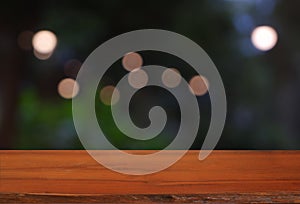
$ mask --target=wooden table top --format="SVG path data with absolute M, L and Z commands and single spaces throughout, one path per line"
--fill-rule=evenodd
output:
M 111 171 L 96 162 L 86 151 L 76 150 L 27 150 L 23 151 L 15 150 L 0 150 L 0 201 L 9 202 L 94 202 L 125 202 L 129 203 L 140 202 L 193 202 L 197 201 L 214 202 L 245 202 L 249 201 L 262 202 L 300 202 L 300 151 L 227 151 L 215 150 L 205 161 L 198 161 L 198 151 L 190 151 L 180 160 L 172 166 L 165 170 L 154 174 L 140 176 L 126 175 Z M 131 153 L 147 154 L 153 151 L 132 151 Z M 101 150 L 109 158 L 113 151 Z

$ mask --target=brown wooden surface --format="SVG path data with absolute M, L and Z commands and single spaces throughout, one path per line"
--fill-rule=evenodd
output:
M 204 162 L 197 159 L 199 151 L 189 151 L 184 157 L 171 167 L 161 172 L 143 176 L 137 176 L 125 175 L 110 171 L 99 164 L 84 151 L 51 151 L 0 151 L 0 201 L 11 202 L 41 202 L 41 200 L 52 202 L 101 202 L 135 202 L 139 201 L 150 202 L 194 202 L 194 200 L 223 202 L 232 200 L 247 202 L 246 199 L 262 202 L 266 199 L 273 202 L 280 202 L 284 200 L 288 202 L 300 202 L 300 151 L 214 151 Z M 109 157 L 112 151 L 100 151 Z M 135 151 L 133 153 L 149 153 L 152 151 Z
M 149 194 L 143 195 L 139 194 L 135 195 L 80 195 L 72 195 L 34 194 L 13 194 L 0 194 L 0 203 L 218 203 L 216 204 L 225 203 L 278 203 L 282 204 L 289 203 L 300 203 L 300 198 L 299 194 L 295 193 L 236 193 L 202 194 Z

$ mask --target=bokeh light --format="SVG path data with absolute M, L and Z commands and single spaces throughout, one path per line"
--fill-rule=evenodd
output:
M 45 60 L 49 59 L 52 55 L 52 51 L 51 53 L 40 53 L 34 49 L 33 52 L 34 56 L 39 59 L 41 60 Z
M 173 88 L 179 85 L 181 81 L 181 76 L 178 70 L 173 68 L 169 68 L 165 70 L 162 75 L 162 81 L 164 85 L 170 88 Z
M 254 46 L 258 49 L 263 51 L 267 51 L 271 49 L 276 45 L 278 38 L 278 37 L 277 33 L 275 29 L 269 26 L 259 26 L 254 29 L 251 36 L 251 40 Z
M 128 76 L 128 81 L 130 85 L 134 88 L 139 89 L 145 86 L 146 86 L 146 85 L 148 81 L 148 76 L 146 72 L 144 70 L 140 69 L 136 69 L 132 71 L 131 71 Z
M 72 78 L 76 78 L 82 64 L 79 60 L 75 59 L 71 59 L 67 61 L 64 65 L 64 71 L 67 76 Z
M 207 79 L 204 76 L 198 75 L 192 78 L 189 83 L 190 87 L 190 91 L 195 95 L 197 96 L 201 96 L 207 93 L 209 87 L 209 83 Z
M 53 52 L 57 44 L 57 38 L 55 34 L 53 32 L 45 30 L 43 30 L 34 34 L 32 41 L 33 48 L 39 53 L 44 54 L 48 54 Z
M 74 79 L 68 78 L 61 80 L 59 84 L 58 85 L 58 92 L 60 96 L 66 99 L 70 99 L 75 97 L 78 94 L 79 90 L 79 86 L 77 82 Z
M 32 48 L 32 44 L 33 32 L 31 31 L 29 31 L 25 30 L 27 31 L 22 31 L 19 35 L 17 41 L 20 48 L 24 50 L 31 50 Z
M 100 94 L 100 98 L 103 103 L 103 104 L 108 105 L 112 105 L 116 104 L 119 100 L 120 96 L 119 90 L 115 87 L 111 85 L 109 85 L 107 86 L 102 89 L 101 88 Z M 112 97 L 113 95 L 114 93 L 114 97 Z
M 140 54 L 133 52 L 131 52 L 127 54 L 123 57 L 122 62 L 123 67 L 128 71 L 131 71 L 138 68 L 142 67 L 143 63 L 143 60 Z

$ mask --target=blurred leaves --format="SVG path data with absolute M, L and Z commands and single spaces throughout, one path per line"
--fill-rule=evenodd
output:
M 37 94 L 37 92 L 33 89 L 27 89 L 22 92 L 20 102 L 19 113 L 20 115 L 18 123 L 20 130 L 17 144 L 17 148 L 24 149 L 71 149 L 82 148 L 77 138 L 72 119 L 72 109 L 71 100 L 50 101 L 41 99 Z

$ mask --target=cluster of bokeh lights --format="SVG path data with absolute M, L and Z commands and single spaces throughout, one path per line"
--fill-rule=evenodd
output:
M 128 77 L 128 84 L 135 89 L 140 89 L 146 86 L 149 78 L 147 72 L 143 70 L 143 60 L 142 56 L 138 53 L 134 52 L 131 52 L 122 57 L 122 65 L 125 70 L 129 72 Z M 174 68 L 166 68 L 161 77 L 162 82 L 166 87 L 171 88 L 175 88 L 179 85 L 182 80 L 182 77 L 178 69 Z M 190 90 L 194 95 L 199 96 L 205 95 L 208 91 L 208 80 L 204 76 L 196 75 L 190 80 L 189 85 Z M 113 105 L 117 103 L 120 97 L 120 92 L 115 86 L 109 85 L 100 90 L 100 98 L 103 104 L 108 105 Z M 113 98 L 111 97 L 115 91 L 115 97 Z
M 32 50 L 35 57 L 41 60 L 48 60 L 53 54 L 58 42 L 56 34 L 49 30 L 41 30 L 35 33 L 31 31 L 24 31 L 19 34 L 17 41 L 21 49 L 26 50 Z M 128 79 L 129 85 L 136 89 L 139 89 L 147 85 L 148 79 L 147 73 L 142 69 L 143 65 L 143 58 L 139 53 L 131 52 L 122 57 L 122 65 L 125 70 L 129 72 Z M 60 96 L 65 99 L 71 99 L 77 95 L 79 91 L 79 84 L 74 80 L 81 66 L 81 62 L 76 59 L 70 59 L 65 63 L 64 70 L 67 77 L 61 80 L 58 84 L 57 90 Z M 265 26 L 259 26 L 254 29 L 251 34 L 251 42 L 256 49 L 263 51 L 268 51 L 275 47 L 278 40 L 278 35 L 276 31 L 273 27 L 264 25 Z M 209 82 L 204 76 L 198 75 L 191 78 L 189 82 L 190 90 L 194 95 L 199 96 L 205 95 L 208 91 L 209 87 Z M 182 77 L 177 68 L 167 68 L 162 74 L 161 79 L 164 85 L 169 88 L 176 88 L 181 83 Z M 106 105 L 113 105 L 119 101 L 120 94 L 116 87 L 109 85 L 100 90 L 100 100 Z M 115 96 L 112 100 L 112 95 L 115 91 Z

